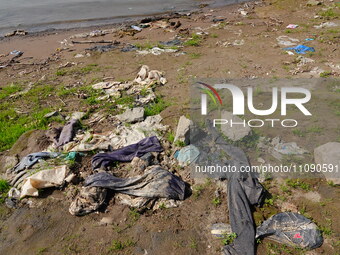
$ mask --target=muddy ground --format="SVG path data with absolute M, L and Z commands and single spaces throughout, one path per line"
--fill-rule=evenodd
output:
M 339 5 L 331 1 L 323 1 L 321 5 L 307 7 L 307 1 L 266 1 L 232 6 L 211 10 L 208 6 L 202 8 L 201 12 L 169 19 L 170 23 L 181 21 L 181 26 L 164 28 L 158 27 L 146 28 L 139 32 L 119 28 L 116 32 L 98 37 L 70 39 L 71 35 L 92 31 L 96 28 L 11 37 L 0 40 L 0 62 L 6 62 L 11 56 L 6 54 L 14 50 L 24 51 L 24 55 L 7 67 L 0 70 L 0 91 L 2 134 L 11 138 L 1 140 L 2 156 L 15 155 L 22 157 L 30 153 L 42 150 L 48 143 L 44 131 L 32 131 L 20 137 L 26 131 L 33 129 L 47 129 L 64 123 L 56 119 L 49 121 L 43 119 L 44 114 L 58 109 L 65 116 L 75 111 L 87 112 L 89 117 L 83 121 L 84 128 L 92 128 L 97 134 L 112 129 L 112 117 L 117 111 L 116 105 L 97 101 L 98 93 L 90 89 L 90 85 L 103 80 L 127 81 L 133 79 L 142 64 L 164 72 L 168 82 L 155 88 L 156 93 L 167 106 L 162 112 L 163 124 L 168 125 L 175 131 L 179 117 L 189 113 L 189 89 L 192 79 L 197 77 L 212 78 L 268 78 L 274 81 L 280 78 L 318 78 L 324 80 L 321 87 L 312 87 L 312 99 L 307 106 L 314 115 L 310 118 L 304 118 L 298 111 L 290 110 L 291 117 L 300 120 L 297 129 L 267 128 L 256 130 L 257 135 L 273 138 L 279 136 L 288 142 L 294 142 L 311 152 L 303 157 L 285 157 L 281 163 L 313 163 L 313 149 L 327 142 L 340 141 L 339 119 L 340 115 L 339 70 L 339 26 L 319 29 L 313 27 L 325 22 L 339 22 Z M 220 189 L 215 180 L 187 179 L 195 192 L 177 208 L 162 209 L 138 212 L 116 202 L 112 194 L 99 212 L 82 217 L 72 216 L 68 211 L 73 192 L 77 191 L 77 185 L 71 185 L 60 190 L 51 189 L 42 191 L 40 197 L 25 199 L 26 205 L 16 209 L 8 209 L 4 204 L 0 205 L 0 254 L 220 254 L 221 241 L 211 236 L 209 228 L 212 223 L 229 222 L 226 195 L 222 191 L 219 204 L 214 200 L 216 189 Z M 263 207 L 254 209 L 255 221 L 257 225 L 275 213 L 288 210 L 299 212 L 312 219 L 323 231 L 324 245 L 312 251 L 299 250 L 263 239 L 257 246 L 257 254 L 340 254 L 339 187 L 332 185 L 323 178 L 303 180 L 309 188 L 292 187 L 281 179 L 266 180 L 263 184 L 271 194 Z M 148 49 L 162 41 L 172 40 L 176 35 L 180 35 L 183 41 L 190 41 L 179 46 L 177 53 L 139 55 L 134 51 L 121 53 L 121 48 L 129 44 L 135 44 L 141 49 Z M 277 42 L 276 38 L 283 35 L 299 39 L 302 43 L 315 48 L 316 52 L 304 55 L 315 62 L 299 66 L 298 54 L 288 55 Z M 115 40 L 120 43 L 116 49 L 102 53 L 85 50 L 94 44 L 68 44 L 73 40 Z M 257 164 L 259 156 L 267 162 L 278 163 L 274 158 L 251 145 L 242 144 L 252 164 Z M 258 100 L 266 106 L 269 96 L 265 89 L 257 88 Z M 91 174 L 89 154 L 78 165 L 79 169 Z M 98 112 L 107 116 L 101 123 L 89 123 L 88 119 Z M 103 217 L 113 218 L 113 224 L 103 225 L 98 224 Z M 184 178 L 187 174 L 186 169 L 177 169 L 176 173 Z M 30 85 L 30 89 L 26 94 L 10 96 L 24 90 Z M 297 29 L 286 29 L 287 24 L 299 24 Z M 239 8 L 243 8 L 247 15 L 241 15 Z M 202 32 L 198 38 L 192 35 L 197 32 Z M 83 54 L 81 58 L 74 58 L 78 54 Z M 315 39 L 305 42 L 306 37 Z M 66 38 L 68 43 L 59 43 Z M 117 243 L 123 246 L 117 248 Z

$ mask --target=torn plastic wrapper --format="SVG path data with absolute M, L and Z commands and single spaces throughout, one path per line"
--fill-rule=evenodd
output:
M 315 223 L 310 220 L 302 215 L 296 213 L 290 212 L 282 212 L 284 213 L 279 213 L 271 217 L 261 224 L 257 229 L 256 238 L 262 238 L 267 237 L 272 240 L 291 246 L 296 246 L 302 248 L 314 249 L 320 247 L 323 242 L 323 238 L 320 231 Z
M 25 179 L 24 183 L 21 189 L 20 199 L 26 196 L 38 196 L 38 189 L 44 188 L 55 187 L 60 186 L 63 182 L 66 177 L 66 175 L 68 171 L 68 167 L 66 165 L 62 166 L 58 166 L 52 169 L 40 171 Z

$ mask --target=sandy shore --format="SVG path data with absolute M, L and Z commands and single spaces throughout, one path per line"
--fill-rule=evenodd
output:
M 167 84 L 155 88 L 155 94 L 167 104 L 160 113 L 163 118 L 163 124 L 169 125 L 174 132 L 180 116 L 188 114 L 191 79 L 198 78 L 236 79 L 243 78 L 266 78 L 274 80 L 282 78 L 319 78 L 325 80 L 325 86 L 313 89 L 313 96 L 308 106 L 314 114 L 312 120 L 301 116 L 298 112 L 291 111 L 292 116 L 301 120 L 297 130 L 262 128 L 259 135 L 273 138 L 279 136 L 307 149 L 310 153 L 301 158 L 290 158 L 286 161 L 313 162 L 313 149 L 327 142 L 340 142 L 339 121 L 340 106 L 339 81 L 340 70 L 339 33 L 339 5 L 327 0 L 318 5 L 308 6 L 306 1 L 272 1 L 268 0 L 214 9 L 205 6 L 198 12 L 159 18 L 109 26 L 48 32 L 31 35 L 4 38 L 0 42 L 0 82 L 0 121 L 4 128 L 0 129 L 3 135 L 11 138 L 0 140 L 1 157 L 17 155 L 22 156 L 43 148 L 45 144 L 39 143 L 41 136 L 30 138 L 23 136 L 17 141 L 21 134 L 30 129 L 47 129 L 61 125 L 58 121 L 42 122 L 42 116 L 49 112 L 57 111 L 66 116 L 78 111 L 88 113 L 88 119 L 84 120 L 84 125 L 96 133 L 102 133 L 112 130 L 112 117 L 117 111 L 117 106 L 109 101 L 98 101 L 99 94 L 90 87 L 99 81 L 132 81 L 142 65 L 161 71 L 167 79 Z M 0 205 L 0 226 L 1 254 L 55 254 L 116 254 L 108 249 L 114 239 L 126 240 L 133 239 L 137 244 L 133 247 L 128 247 L 117 254 L 143 254 L 144 250 L 149 250 L 151 254 L 220 254 L 221 241 L 212 238 L 207 225 L 218 222 L 228 222 L 226 195 L 222 192 L 220 205 L 215 206 L 211 201 L 219 184 L 201 184 L 196 180 L 188 179 L 189 183 L 195 187 L 200 184 L 203 192 L 199 198 L 191 197 L 180 207 L 141 214 L 137 222 L 129 222 L 130 209 L 111 200 L 107 210 L 81 218 L 69 215 L 68 208 L 74 190 L 50 190 L 48 199 L 32 198 L 32 208 L 27 206 L 16 210 L 7 209 L 4 205 Z M 282 188 L 286 183 L 281 180 L 268 180 L 264 184 L 273 196 L 264 208 L 256 208 L 254 214 L 256 225 L 274 214 L 285 210 L 298 211 L 311 218 L 324 229 L 325 242 L 321 247 L 310 252 L 290 248 L 265 240 L 258 245 L 257 254 L 336 254 L 340 252 L 339 187 L 333 187 L 324 179 L 307 180 L 309 190 L 293 189 L 288 193 Z M 287 52 L 282 42 L 296 42 L 312 47 L 316 50 L 301 56 L 293 51 Z M 275 159 L 253 148 L 245 148 L 250 162 L 256 164 L 259 158 L 275 163 Z M 111 226 L 97 226 L 102 217 L 112 217 L 115 223 Z M 80 171 L 90 171 L 90 156 L 82 159 Z M 259 88 L 258 93 L 265 107 L 269 102 L 269 97 Z M 90 121 L 97 114 L 103 114 L 106 118 L 99 123 Z M 111 45 L 105 53 L 89 48 L 106 45 Z M 179 39 L 178 45 L 161 46 L 160 42 L 166 42 Z M 15 50 L 24 52 L 19 58 L 9 53 Z M 288 24 L 297 24 L 298 28 L 288 29 Z M 130 27 L 137 24 L 141 32 Z M 27 89 L 22 95 L 11 95 Z M 178 170 L 179 176 L 187 174 Z

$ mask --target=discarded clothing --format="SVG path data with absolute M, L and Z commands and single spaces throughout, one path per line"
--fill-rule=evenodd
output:
M 126 205 L 133 208 L 139 208 L 137 209 L 147 208 L 150 203 L 153 199 L 142 197 L 134 197 L 129 195 L 123 194 L 117 194 L 114 198 L 118 200 L 120 204 Z
M 198 149 L 200 153 L 196 161 L 195 160 L 195 165 L 202 166 L 210 166 L 214 165 L 225 166 L 232 166 L 239 170 L 241 166 L 248 166 L 249 164 L 247 157 L 242 149 L 228 144 L 221 134 L 212 125 L 212 121 L 207 121 L 206 125 L 208 132 L 202 130 L 196 127 L 192 127 L 190 130 L 190 144 L 194 145 Z M 194 175 L 197 177 L 208 178 L 229 178 L 235 175 L 231 172 L 226 172 L 216 171 L 212 172 L 194 171 Z
M 284 50 L 294 50 L 296 53 L 301 54 L 307 54 L 305 53 L 309 51 L 311 52 L 315 52 L 315 49 L 313 47 L 309 47 L 304 45 L 298 45 L 295 47 L 284 48 Z
M 297 246 L 301 248 L 315 249 L 321 246 L 323 242 L 323 238 L 320 231 L 317 226 L 317 225 L 307 218 L 297 213 L 289 212 L 282 212 L 284 213 L 279 213 L 271 217 L 261 224 L 257 229 L 256 238 L 262 238 L 267 237 L 272 240 L 291 246 Z
M 58 147 L 62 146 L 73 140 L 75 133 L 76 127 L 78 126 L 79 122 L 77 119 L 71 119 L 63 128 L 59 136 L 58 141 L 56 145 Z
M 185 184 L 179 177 L 175 175 L 170 172 L 163 169 L 159 166 L 153 166 L 142 175 L 125 179 L 116 177 L 106 172 L 102 172 L 89 176 L 85 181 L 85 186 L 95 187 L 99 187 L 111 189 L 117 192 L 134 196 L 152 198 L 166 198 L 178 200 L 183 200 L 185 195 Z
M 236 233 L 237 237 L 232 244 L 223 247 L 223 254 L 228 255 L 255 255 L 255 234 L 254 221 L 252 215 L 251 206 L 261 204 L 264 198 L 264 189 L 259 182 L 255 173 L 244 173 L 240 172 L 241 166 L 248 167 L 249 163 L 246 155 L 242 149 L 228 144 L 219 131 L 212 126 L 212 121 L 207 120 L 205 126 L 207 130 L 202 130 L 197 127 L 190 128 L 190 142 L 199 149 L 200 154 L 195 163 L 197 165 L 210 165 L 231 166 L 236 168 L 236 172 L 226 173 L 211 173 L 205 177 L 228 178 L 228 200 L 229 216 L 232 232 Z
M 21 159 L 21 160 L 12 170 L 11 168 L 9 173 L 18 173 L 33 166 L 35 164 L 40 160 L 43 159 L 54 158 L 60 155 L 60 153 L 48 152 L 36 152 L 38 153 L 33 153 L 28 155 Z
M 194 145 L 190 145 L 183 148 L 179 151 L 177 155 L 175 153 L 175 156 L 179 162 L 180 165 L 188 165 L 196 161 L 200 153 L 198 149 Z
M 255 255 L 255 235 L 254 222 L 250 205 L 257 205 L 261 204 L 264 198 L 264 189 L 257 179 L 249 173 L 235 173 L 232 177 L 228 179 L 228 198 L 229 218 L 232 230 L 237 236 L 233 243 L 230 245 L 223 246 L 223 254 L 228 255 Z
M 157 137 L 153 136 L 154 137 L 149 137 L 142 140 L 135 144 L 130 145 L 110 153 L 100 153 L 94 156 L 92 160 L 92 165 L 93 169 L 104 167 L 106 167 L 117 161 L 122 162 L 127 162 L 131 161 L 135 157 L 140 157 L 149 152 L 159 152 L 164 151 L 160 144 Z
M 68 173 L 68 168 L 65 164 L 64 166 L 60 166 L 53 168 L 55 169 L 43 170 L 38 172 L 27 178 L 26 179 L 21 189 L 20 199 L 26 196 L 39 196 L 38 189 L 52 187 L 56 187 L 61 185 L 66 177 L 67 171 Z
M 81 216 L 85 215 L 92 212 L 96 210 L 104 203 L 106 196 L 107 192 L 106 189 L 101 188 L 97 187 L 82 187 L 81 191 L 80 192 L 75 199 L 71 204 L 69 208 L 69 211 L 72 215 Z

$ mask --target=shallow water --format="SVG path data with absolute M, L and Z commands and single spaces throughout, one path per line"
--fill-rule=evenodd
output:
M 0 0 L 0 34 L 6 32 L 19 28 L 31 31 L 41 31 L 50 28 L 66 28 L 105 24 L 111 23 L 115 20 L 123 21 L 129 19 L 129 17 L 161 13 L 172 11 L 186 11 L 194 9 L 204 1 L 192 0 L 94 0 L 96 1 L 88 0 Z M 241 0 L 209 0 L 203 2 L 216 6 L 240 2 L 244 2 Z

